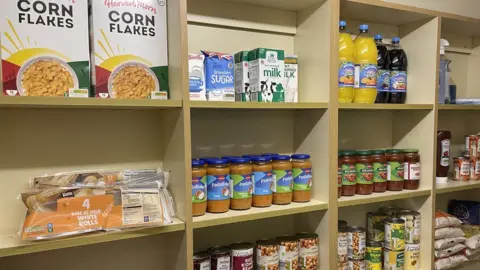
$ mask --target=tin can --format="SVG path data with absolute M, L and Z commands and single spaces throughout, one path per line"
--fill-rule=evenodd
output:
M 365 260 L 349 260 L 347 269 L 350 270 L 367 270 Z
M 194 252 L 193 259 L 193 269 L 196 270 L 210 270 L 211 268 L 211 257 L 209 253 L 208 252 L 204 252 L 198 251 L 200 252 Z
M 319 250 L 318 247 L 318 235 L 314 233 L 301 233 L 297 235 L 299 243 L 299 265 L 298 270 L 317 269 L 319 264 L 318 261 Z
M 342 228 L 340 227 L 346 228 L 347 226 L 347 222 L 343 220 L 338 220 L 338 228 Z
M 253 245 L 249 243 L 236 243 L 229 246 L 232 250 L 232 270 L 252 270 L 254 269 L 253 260 Z
M 377 241 L 384 241 L 385 237 L 384 231 L 385 233 L 384 220 L 389 217 L 387 214 L 383 213 L 368 212 L 367 215 L 367 232 L 368 240 Z
M 348 260 L 348 229 L 345 227 L 339 227 L 338 229 L 337 244 L 338 258 L 338 262 L 347 262 Z
M 401 210 L 400 208 L 393 206 L 385 206 L 387 207 L 382 207 L 378 209 L 379 214 L 380 213 L 384 213 L 388 216 L 390 217 L 394 217 L 395 213 L 400 210 Z
M 230 269 L 231 267 L 231 255 L 232 251 L 231 251 L 230 247 L 224 246 L 215 246 L 208 249 L 207 252 L 209 252 L 211 256 L 211 265 L 212 269 Z
M 478 153 L 479 148 L 478 141 L 479 141 L 478 138 L 480 136 L 474 135 L 467 135 L 465 138 L 465 144 L 466 148 L 465 149 L 471 158 L 472 157 L 476 157 Z
M 420 244 L 406 244 L 405 247 L 405 252 L 404 257 L 405 255 L 404 264 L 404 270 L 420 270 L 420 260 L 419 262 L 420 254 Z
M 453 158 L 454 172 L 454 180 L 466 181 L 470 180 L 470 162 L 469 158 L 463 157 L 455 157 Z
M 404 251 L 402 250 L 392 250 L 385 248 L 384 251 L 384 269 L 393 270 L 404 270 Z
M 338 262 L 337 265 L 337 270 L 348 270 L 348 261 L 346 262 Z
M 279 267 L 279 262 L 278 241 L 275 239 L 269 239 L 267 240 L 258 240 L 256 243 L 256 269 L 274 269 Z M 215 269 L 217 268 L 212 268 Z
M 480 166 L 479 157 L 471 157 L 470 160 L 470 180 L 480 180 Z M 480 153 L 480 152 L 476 152 L 479 153 Z
M 297 270 L 298 266 L 298 237 L 294 236 L 285 236 L 281 237 L 276 237 L 279 244 L 279 252 L 280 266 L 279 270 Z
M 366 232 L 365 228 L 356 226 L 350 226 L 352 227 L 348 227 L 348 232 L 347 236 L 348 242 L 348 259 L 353 260 L 362 260 L 365 258 L 366 246 Z
M 421 216 L 419 212 L 411 211 L 408 210 L 398 211 L 397 216 L 399 218 L 405 220 L 405 243 L 411 244 L 415 244 L 420 243 L 421 225 Z
M 368 270 L 382 270 L 383 256 L 383 247 L 381 243 L 379 242 L 371 241 L 367 241 L 366 256 L 366 265 Z
M 405 220 L 398 218 L 389 218 L 385 220 L 385 248 L 392 250 L 404 250 L 405 246 Z

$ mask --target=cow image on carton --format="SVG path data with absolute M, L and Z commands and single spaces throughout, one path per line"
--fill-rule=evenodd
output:
M 297 56 L 286 56 L 285 59 L 285 84 L 286 82 L 285 91 L 285 102 L 298 102 L 298 60 Z
M 242 51 L 234 54 L 235 64 L 235 101 L 244 101 L 248 102 L 251 101 L 251 91 L 249 77 L 249 68 L 248 55 L 248 51 Z M 257 98 L 255 101 L 259 100 Z
M 205 77 L 204 68 L 204 62 L 205 58 L 203 54 L 189 54 L 189 84 L 190 100 L 196 100 L 205 101 L 207 100 L 206 95 Z
M 205 57 L 205 69 L 206 83 L 207 99 L 210 101 L 235 101 L 234 81 L 233 56 L 228 54 L 220 53 L 216 52 L 202 51 L 202 52 Z
M 249 52 L 249 70 L 251 93 L 252 97 L 258 96 L 258 102 L 285 102 L 285 92 L 284 87 L 285 83 L 284 72 L 284 51 L 275 49 L 258 48 Z

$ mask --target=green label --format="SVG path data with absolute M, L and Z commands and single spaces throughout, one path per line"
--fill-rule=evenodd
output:
M 397 161 L 388 161 L 387 170 L 387 180 L 390 181 L 403 181 L 404 179 L 404 164 Z
M 355 166 L 350 164 L 342 164 L 342 185 L 355 185 L 356 183 L 356 173 Z
M 342 170 L 341 165 L 339 168 L 338 166 L 337 177 L 337 187 L 341 187 L 342 185 Z
M 293 174 L 292 170 L 273 170 L 274 180 L 274 192 L 277 193 L 287 193 L 292 192 L 293 182 Z
M 245 199 L 250 198 L 252 197 L 253 189 L 253 185 L 252 176 L 251 174 L 241 175 L 237 174 L 233 174 L 231 175 L 230 176 L 231 198 L 236 199 Z
M 402 269 L 404 266 L 404 253 L 402 252 L 397 255 L 396 266 L 398 269 Z
M 204 177 L 192 177 L 192 202 L 194 203 L 198 203 L 205 202 L 207 199 L 207 183 L 206 176 L 202 176 Z
M 297 190 L 306 191 L 311 190 L 312 186 L 312 169 L 310 168 L 304 168 L 302 169 L 298 168 L 294 168 L 293 171 L 293 179 L 294 183 L 293 186 L 293 190 Z
M 387 165 L 386 163 L 374 162 L 373 165 L 373 179 L 375 183 L 382 183 L 387 181 Z
M 356 175 L 356 183 L 359 184 L 373 184 L 373 171 L 372 164 L 366 163 L 358 163 L 355 165 Z
M 366 256 L 366 258 L 367 262 L 372 263 L 382 263 L 382 248 L 380 247 L 367 247 Z

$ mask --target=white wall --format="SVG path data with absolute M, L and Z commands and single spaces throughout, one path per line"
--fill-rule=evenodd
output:
M 383 0 L 383 1 L 396 3 L 413 6 L 445 12 L 453 13 L 457 14 L 476 18 L 480 18 L 480 0 Z

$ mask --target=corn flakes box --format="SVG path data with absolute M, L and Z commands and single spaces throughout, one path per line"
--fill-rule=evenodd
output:
M 10 0 L 2 2 L 0 10 L 0 27 L 2 34 L 0 38 L 2 69 L 2 77 L 3 95 L 14 96 L 52 96 L 89 97 L 90 80 L 89 63 L 88 14 L 88 0 L 58 0 L 54 1 L 36 0 Z
M 93 52 L 92 57 L 95 67 L 93 78 L 95 86 L 95 96 L 99 98 L 153 99 L 168 99 L 168 62 L 167 39 L 167 13 L 166 0 L 138 0 L 134 1 L 124 0 L 99 1 L 91 0 L 92 20 L 92 44 Z

